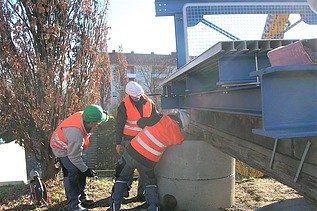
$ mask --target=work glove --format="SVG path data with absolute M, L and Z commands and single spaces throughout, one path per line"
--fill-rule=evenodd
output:
M 84 173 L 86 177 L 95 177 L 97 174 L 95 171 L 89 168 L 84 172 Z
M 123 148 L 122 144 L 117 144 L 116 146 L 116 150 L 119 155 L 121 155 L 123 153 L 124 147 Z
M 141 128 L 143 128 L 147 126 L 152 126 L 156 124 L 161 119 L 162 115 L 161 114 L 157 114 L 155 115 L 154 115 L 150 117 L 144 117 L 140 118 L 137 122 L 137 125 Z

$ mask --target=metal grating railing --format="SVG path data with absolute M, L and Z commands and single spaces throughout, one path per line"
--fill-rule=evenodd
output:
M 267 16 L 270 14 L 290 14 L 288 26 L 284 32 L 284 39 L 306 39 L 315 38 L 317 34 L 317 15 L 312 12 L 306 2 L 221 2 L 211 3 L 192 3 L 184 5 L 183 14 L 185 34 L 187 61 L 194 56 L 198 56 L 204 52 L 219 41 L 246 40 L 256 40 L 261 39 L 266 23 Z

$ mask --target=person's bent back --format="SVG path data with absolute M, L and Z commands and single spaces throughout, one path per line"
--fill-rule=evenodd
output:
M 154 211 L 158 210 L 158 199 L 156 181 L 154 170 L 156 164 L 160 159 L 164 152 L 168 147 L 182 143 L 184 139 L 181 129 L 182 125 L 182 121 L 180 119 L 180 115 L 177 116 L 173 115 L 157 115 L 140 119 L 137 123 L 140 128 L 143 128 L 131 141 L 124 152 L 120 163 L 116 169 L 116 179 L 110 199 L 110 210 L 115 211 L 119 210 L 121 206 L 124 191 L 127 189 L 128 181 L 132 178 L 134 169 L 138 169 L 139 173 L 144 179 L 144 193 L 147 204 L 149 205 L 148 210 L 150 211 Z

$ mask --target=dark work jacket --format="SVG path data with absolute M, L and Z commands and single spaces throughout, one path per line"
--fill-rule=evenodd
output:
M 148 159 L 143 156 L 132 147 L 131 144 L 129 144 L 126 149 L 130 156 L 135 159 L 135 160 L 148 168 L 154 168 L 156 164 L 156 162 L 154 162 Z M 139 127 L 143 128 L 147 126 L 152 126 L 159 122 L 163 115 L 157 113 L 148 118 L 141 118 L 137 123 Z
M 130 140 L 134 137 L 131 136 L 128 136 L 123 134 L 123 130 L 126 123 L 127 118 L 126 109 L 124 103 L 125 102 L 121 102 L 118 108 L 117 113 L 116 135 L 116 144 L 121 144 L 122 140 Z M 142 118 L 143 116 L 143 106 L 146 102 L 146 101 L 142 96 L 138 102 L 136 102 L 131 99 L 131 102 L 135 105 L 141 116 Z M 154 103 L 152 105 L 152 109 L 151 116 L 159 114 L 158 113 L 158 112 Z

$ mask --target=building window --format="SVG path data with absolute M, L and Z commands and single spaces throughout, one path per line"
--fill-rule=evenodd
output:
M 135 67 L 130 65 L 131 66 L 127 66 L 127 73 L 130 74 L 135 74 Z

